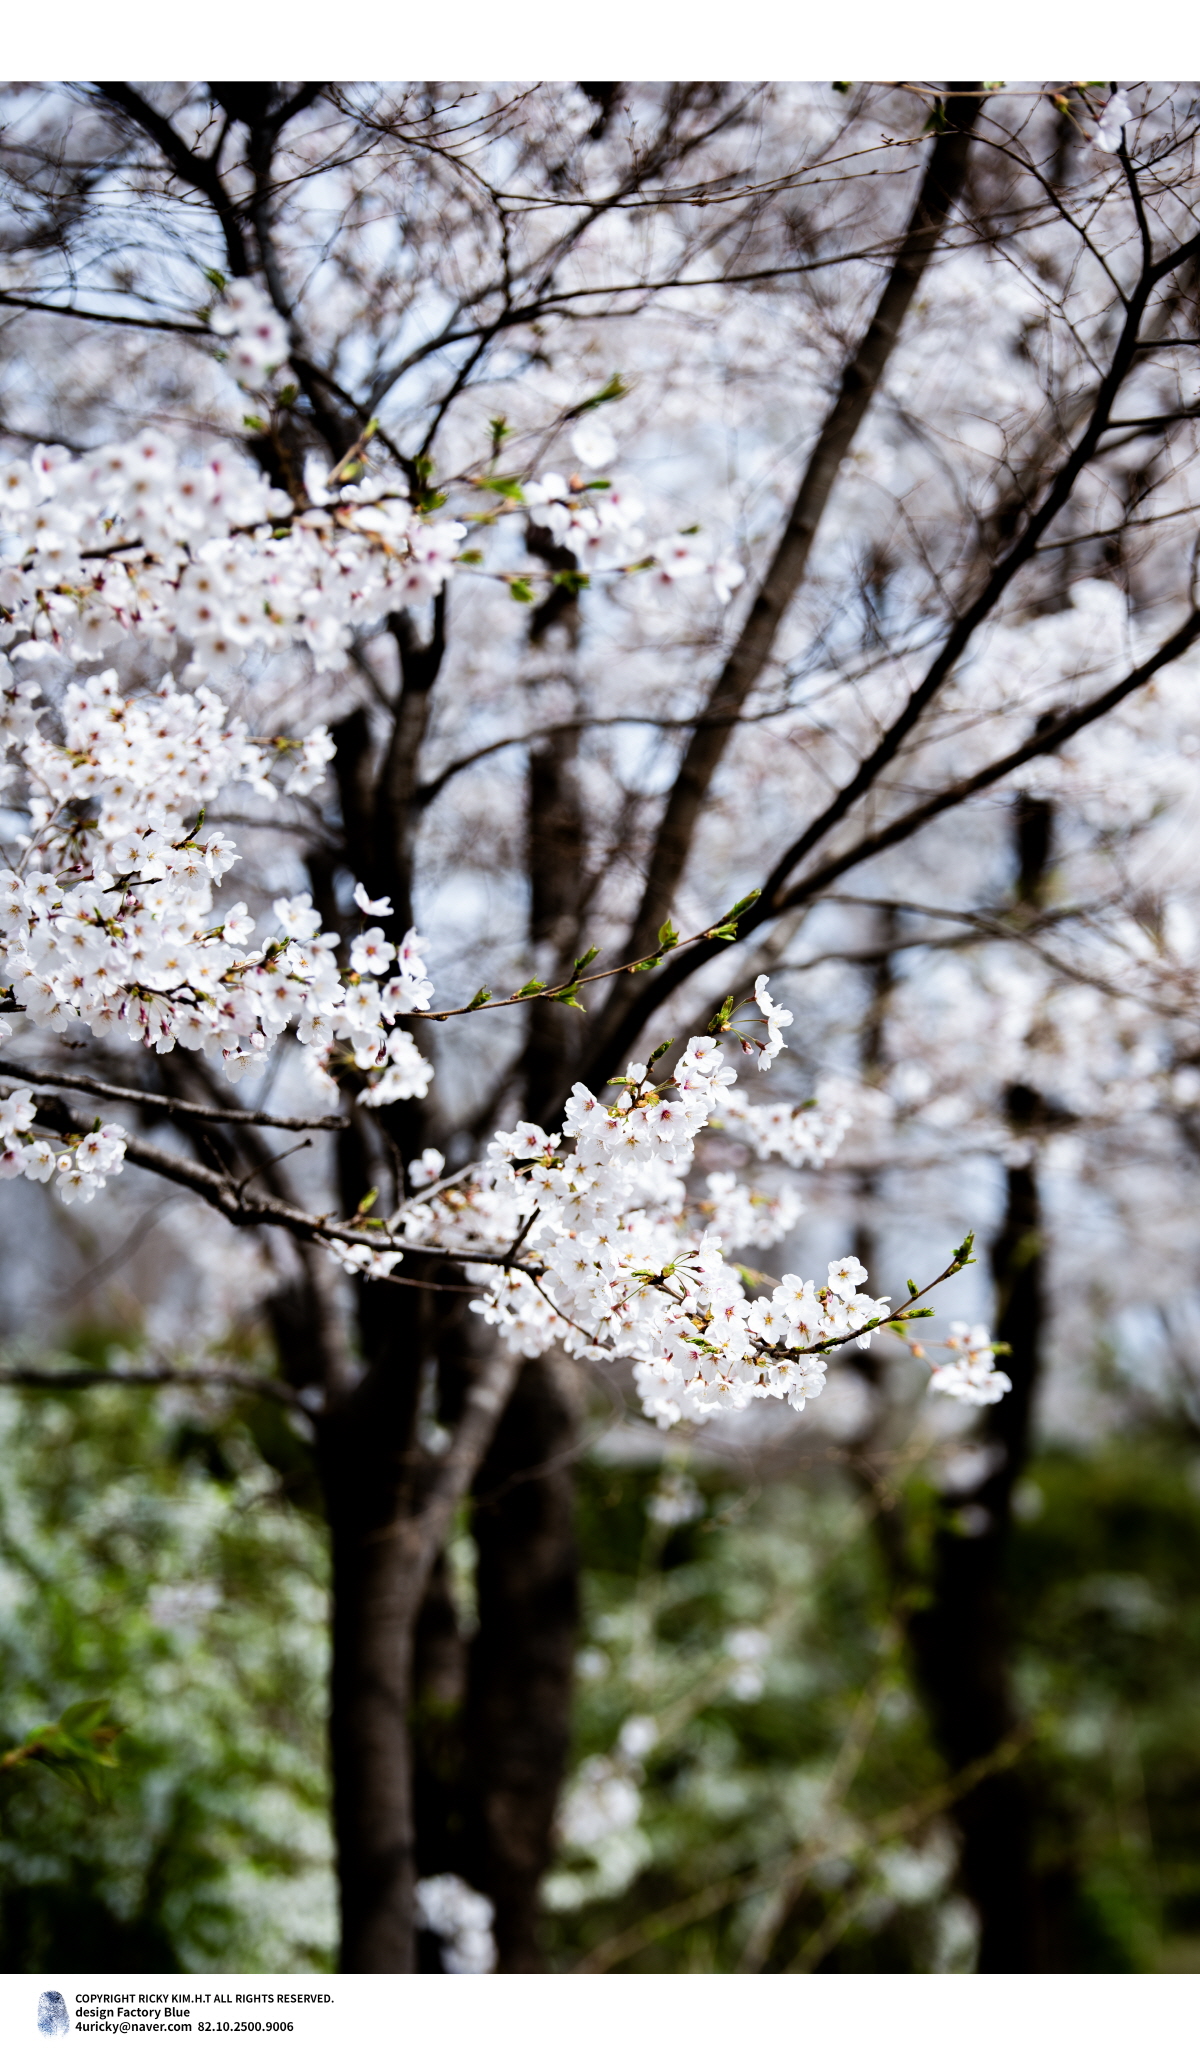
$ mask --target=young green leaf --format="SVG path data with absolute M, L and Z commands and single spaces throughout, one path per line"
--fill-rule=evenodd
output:
M 708 1033 L 716 1035 L 724 1032 L 728 1025 L 735 1004 L 734 995 L 730 994 L 726 997 L 717 1013 L 710 1022 L 708 1028 Z
M 736 941 L 738 919 L 761 895 L 761 888 L 756 888 L 736 903 L 721 920 L 706 932 L 708 938 L 717 938 Z
M 609 379 L 604 387 L 578 404 L 573 413 L 577 415 L 626 396 L 629 389 L 625 384 L 621 375 L 617 373 Z

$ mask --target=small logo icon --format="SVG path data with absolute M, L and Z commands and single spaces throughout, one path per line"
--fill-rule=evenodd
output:
M 69 2019 L 66 2003 L 62 1994 L 56 1990 L 47 1990 L 40 1994 L 38 2002 L 37 2024 L 39 2033 L 47 2038 L 65 2035 L 69 2030 Z

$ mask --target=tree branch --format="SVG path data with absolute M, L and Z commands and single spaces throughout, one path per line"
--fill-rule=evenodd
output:
M 0 1386 L 51 1393 L 88 1389 L 102 1386 L 135 1389 L 175 1386 L 204 1388 L 222 1386 L 265 1398 L 310 1417 L 317 1410 L 295 1390 L 275 1378 L 227 1367 L 195 1368 L 164 1367 L 121 1369 L 87 1367 L 52 1369 L 30 1366 L 0 1366 Z
M 130 85 L 124 82 L 96 82 L 96 91 L 155 142 L 176 174 L 207 198 L 215 211 L 222 229 L 230 269 L 235 276 L 247 277 L 251 269 L 237 206 L 223 186 L 214 160 L 196 155 L 166 117 L 162 115 Z
M 20 1063 L 0 1054 L 0 1073 L 16 1077 L 27 1083 L 65 1087 L 103 1098 L 127 1102 L 161 1110 L 169 1115 L 212 1124 L 237 1124 L 298 1132 L 344 1129 L 351 1124 L 347 1115 L 328 1115 L 311 1117 L 272 1115 L 250 1109 L 218 1109 L 166 1095 L 114 1084 L 93 1077 L 75 1075 Z
M 837 856 L 783 895 L 768 899 L 769 886 L 741 919 L 738 941 L 775 916 L 809 903 L 839 878 L 862 863 L 905 840 L 930 821 L 960 805 L 1030 761 L 1053 752 L 1067 740 L 1107 714 L 1200 639 L 1200 608 L 1193 608 L 1179 629 L 1157 651 L 1112 687 L 1045 728 L 1036 730 L 1027 742 L 973 774 L 950 785 Z M 728 941 L 708 937 L 670 957 L 652 982 L 643 988 L 612 1037 L 591 1060 L 587 1078 L 593 1089 L 601 1089 L 635 1035 L 680 984 L 730 946 Z
M 883 378 L 909 308 L 963 183 L 971 133 L 984 100 L 973 90 L 955 110 L 955 127 L 940 135 L 934 145 L 912 216 L 866 332 L 844 369 L 838 394 L 821 428 L 776 551 L 733 648 L 709 694 L 703 717 L 687 748 L 661 820 L 627 954 L 644 954 L 671 905 L 689 854 L 699 816 L 741 710 L 768 661 L 785 614 L 802 583 L 815 536 L 856 433 Z M 631 1000 L 615 992 L 599 1022 L 598 1033 L 606 1045 L 614 1041 Z

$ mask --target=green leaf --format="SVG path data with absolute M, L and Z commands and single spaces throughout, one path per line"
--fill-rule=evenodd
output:
M 939 98 L 934 105 L 922 128 L 922 134 L 938 134 L 946 132 L 949 126 L 945 112 L 944 102 Z
M 659 928 L 657 940 L 664 951 L 672 949 L 678 945 L 680 938 L 669 916 Z
M 514 996 L 519 999 L 533 996 L 545 990 L 546 986 L 545 981 L 533 978 L 523 985 Z
M 726 997 L 717 1013 L 710 1022 L 707 1030 L 709 1034 L 719 1034 L 725 1031 L 735 1005 L 734 994 Z
M 227 282 L 225 274 L 216 268 L 206 268 L 203 275 L 210 284 L 219 292 L 224 292 Z
M 915 1298 L 918 1294 L 918 1288 L 911 1278 L 906 1280 L 907 1288 L 910 1298 Z
M 483 551 L 477 549 L 469 549 L 460 553 L 457 562 L 466 565 L 475 565 L 482 564 L 485 560 Z
M 474 1010 L 486 1004 L 492 997 L 490 989 L 481 986 L 469 1003 L 467 1011 Z
M 668 1052 L 672 1045 L 673 1038 L 668 1038 L 656 1047 L 649 1058 L 648 1070 L 652 1070 L 657 1062 Z
M 551 579 L 551 584 L 575 594 L 591 585 L 589 575 L 580 571 L 571 569 L 554 572 Z
M 832 81 L 832 89 L 837 93 L 843 95 L 847 94 L 853 90 L 853 82 L 843 81 Z
M 551 995 L 554 1001 L 574 1008 L 581 1011 L 587 1010 L 578 999 L 576 995 L 578 991 L 578 982 L 573 982 Z
M 527 579 L 520 577 L 511 577 L 508 582 L 508 587 L 510 595 L 513 600 L 523 604 L 534 604 L 535 594 L 532 586 Z
M 609 379 L 604 387 L 578 404 L 572 411 L 574 415 L 578 415 L 627 395 L 629 389 L 625 384 L 621 375 L 617 373 Z
M 498 451 L 501 445 L 511 432 L 505 416 L 498 416 L 490 419 L 488 425 L 492 440 L 494 452 Z
M 260 415 L 243 415 L 243 426 L 256 433 L 267 433 L 267 424 Z
M 367 1214 L 378 1196 L 378 1188 L 374 1187 L 361 1198 L 356 1208 L 356 1217 Z
M 295 402 L 298 396 L 299 390 L 298 386 L 292 382 L 282 388 L 277 397 L 277 404 L 282 408 L 290 408 Z
M 574 974 L 577 978 L 595 959 L 599 953 L 599 945 L 593 945 L 581 956 L 575 960 L 574 969 Z
M 708 938 L 717 938 L 729 940 L 737 940 L 737 922 L 740 917 L 761 895 L 761 888 L 756 888 L 736 903 L 722 919 L 705 933 Z
M 515 503 L 523 503 L 524 497 L 520 477 L 511 477 L 490 477 L 479 480 L 480 489 L 491 491 L 508 501 Z

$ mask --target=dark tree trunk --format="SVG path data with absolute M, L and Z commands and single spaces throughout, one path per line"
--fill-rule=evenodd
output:
M 962 1771 L 999 1748 L 1018 1726 L 1010 1685 L 1004 1570 L 1013 1490 L 1027 1456 L 1030 1409 L 1040 1366 L 1043 1313 L 1041 1227 L 1036 1164 L 1032 1159 L 1007 1171 L 1006 1212 L 991 1255 L 998 1302 L 997 1338 L 1012 1351 L 1003 1361 L 1014 1388 L 987 1416 L 979 1454 L 991 1471 L 971 1488 L 943 1493 L 934 1557 L 931 1604 L 911 1618 L 910 1637 L 916 1668 L 938 1742 L 952 1772 Z M 980 1972 L 1020 1972 L 1067 1966 L 1042 1960 L 1033 1863 L 1033 1795 L 1027 1772 L 1013 1765 L 982 1780 L 953 1808 L 961 1836 L 961 1879 L 981 1918 Z M 1016 1129 L 1028 1131 L 1040 1108 L 1028 1088 L 1012 1088 L 1008 1113 Z
M 334 1559 L 330 1731 L 342 1935 L 339 1967 L 345 1972 L 401 1972 L 414 1970 L 413 1901 L 415 1847 L 410 1732 L 413 1642 L 421 1591 L 410 1520 L 417 1363 L 409 1358 L 370 1370 L 362 1385 L 324 1420 L 318 1445 Z
M 1013 1389 L 981 1418 L 978 1479 L 941 1495 L 928 1607 L 913 1614 L 909 1630 L 914 1665 L 938 1743 L 952 1772 L 965 1771 L 1014 1737 L 1019 1724 L 1011 1687 L 1011 1624 L 1007 1609 L 1006 1570 L 1013 1492 L 1028 1458 L 1032 1409 L 1042 1365 L 1044 1330 L 1044 1253 L 1036 1146 L 1052 1115 L 1038 1093 L 1021 1082 L 1007 1088 L 1005 1113 L 1018 1152 L 1006 1170 L 1005 1214 L 990 1255 L 996 1298 L 995 1336 L 1010 1352 L 1000 1358 Z M 1080 1967 L 1070 1959 L 1075 1881 L 1068 1861 L 1048 1865 L 1035 1844 L 1056 1810 L 1033 1764 L 1022 1758 L 982 1779 L 953 1808 L 961 1839 L 961 1878 L 980 1916 L 980 1972 L 989 1973 L 1055 1972 Z M 1044 898 L 1052 855 L 1053 813 L 1049 803 L 1021 794 L 1013 806 L 1017 903 L 1032 911 Z
M 476 1482 L 472 1530 L 477 1546 L 478 1625 L 470 1646 L 461 1745 L 465 1876 L 493 1900 L 499 1970 L 524 1974 L 545 1969 L 538 1938 L 540 1881 L 551 1859 L 553 1821 L 569 1747 L 578 1597 L 572 1454 L 578 1435 L 578 1410 L 568 1372 L 552 1358 L 526 1363 Z M 530 753 L 525 857 L 530 891 L 529 937 L 543 977 L 568 972 L 577 951 L 586 895 L 586 836 L 577 775 L 578 735 L 571 732 L 548 737 Z M 552 1127 L 577 1073 L 580 1014 L 567 1006 L 531 1007 L 520 1075 L 526 1114 Z M 497 1346 L 491 1332 L 461 1317 L 446 1324 L 440 1350 L 442 1383 L 451 1411 L 474 1352 Z M 534 612 L 530 630 L 531 648 L 542 648 L 553 635 L 565 643 L 564 674 L 568 679 L 579 626 L 577 601 L 568 586 L 558 586 Z M 529 545 L 557 571 L 573 571 L 575 559 L 534 526 Z M 455 1807 L 442 1805 L 448 1845 L 453 1845 Z
M 573 1479 L 570 1460 L 578 1432 L 578 1413 L 567 1374 L 551 1357 L 524 1364 L 512 1399 L 476 1481 L 473 1531 L 478 1548 L 479 1625 L 471 1647 L 466 1752 L 470 1797 L 472 1879 L 495 1903 L 499 1968 L 516 1973 L 545 1970 L 538 1938 L 538 1886 L 551 1858 L 554 1812 L 568 1753 L 578 1598 Z

